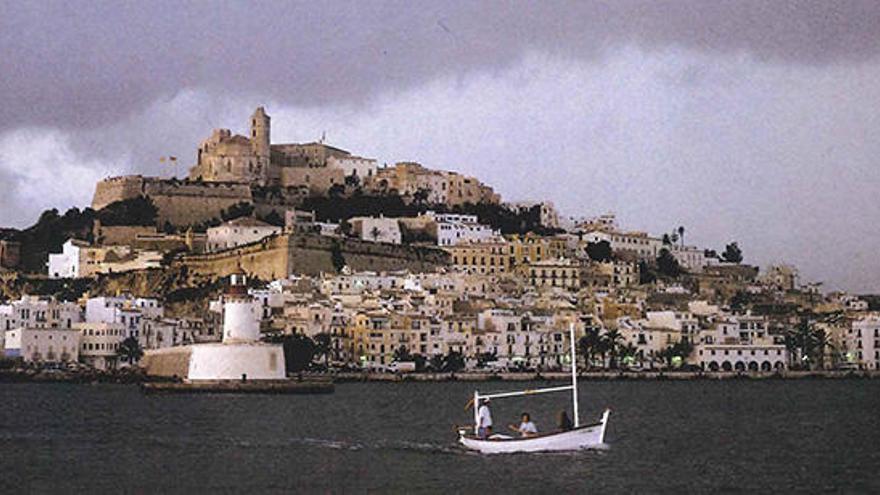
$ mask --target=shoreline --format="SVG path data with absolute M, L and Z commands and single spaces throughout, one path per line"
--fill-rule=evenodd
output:
M 797 380 L 814 379 L 821 380 L 858 379 L 862 380 L 880 378 L 880 371 L 856 370 L 839 371 L 831 370 L 810 371 L 752 372 L 676 372 L 660 371 L 640 372 L 618 371 L 582 372 L 578 374 L 578 381 L 712 381 L 735 380 Z M 289 377 L 291 381 L 328 381 L 334 383 L 352 383 L 365 382 L 388 383 L 423 382 L 521 382 L 530 381 L 569 382 L 572 376 L 567 372 L 512 372 L 496 373 L 474 372 L 444 373 L 401 373 L 342 372 L 338 373 L 303 373 Z M 32 370 L 5 370 L 0 373 L 0 383 L 55 383 L 140 385 L 150 383 L 161 384 L 157 388 L 169 387 L 174 380 L 135 373 L 79 373 L 75 372 L 53 373 L 36 373 Z
M 791 380 L 814 379 L 869 379 L 880 378 L 880 371 L 846 371 L 818 370 L 814 371 L 749 372 L 632 372 L 618 371 L 584 372 L 578 374 L 578 381 L 613 381 L 617 380 L 648 381 L 677 380 L 682 381 L 707 380 Z M 453 381 L 476 382 L 539 381 L 554 381 L 567 382 L 571 380 L 571 374 L 566 372 L 492 373 L 467 372 L 457 373 L 370 373 L 349 372 L 330 375 L 336 383 L 357 382 L 440 382 Z

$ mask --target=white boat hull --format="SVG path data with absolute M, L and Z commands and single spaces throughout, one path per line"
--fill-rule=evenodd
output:
M 514 438 L 480 439 L 474 436 L 460 432 L 459 442 L 469 449 L 478 451 L 485 454 L 535 452 L 574 451 L 595 448 L 604 444 L 604 436 L 610 411 L 606 410 L 598 423 L 577 428 L 569 431 L 540 435 L 532 437 Z

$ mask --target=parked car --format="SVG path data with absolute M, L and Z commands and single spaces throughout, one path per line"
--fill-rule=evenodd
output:
M 410 373 L 416 371 L 416 363 L 413 361 L 393 361 L 387 368 L 389 372 L 398 373 Z

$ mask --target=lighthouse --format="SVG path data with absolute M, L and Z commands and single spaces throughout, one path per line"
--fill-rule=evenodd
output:
M 230 276 L 230 282 L 223 296 L 223 344 L 258 342 L 260 338 L 260 319 L 259 310 L 248 293 L 247 286 L 247 276 L 243 273 L 237 273 Z
M 260 342 L 260 309 L 248 292 L 246 274 L 238 272 L 229 277 L 229 282 L 221 298 L 223 319 L 222 342 L 197 344 L 146 351 L 143 361 L 144 367 L 149 375 L 176 377 L 186 382 L 196 383 L 234 381 L 238 382 L 271 381 L 281 381 L 286 379 L 285 355 L 281 345 Z

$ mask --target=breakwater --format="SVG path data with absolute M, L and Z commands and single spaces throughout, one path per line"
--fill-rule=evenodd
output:
M 210 393 L 261 394 L 321 394 L 332 393 L 335 387 L 333 381 L 328 379 L 308 379 L 304 380 L 272 380 L 230 381 L 226 380 L 214 381 L 184 382 L 146 382 L 141 384 L 141 390 L 146 394 L 177 394 Z

